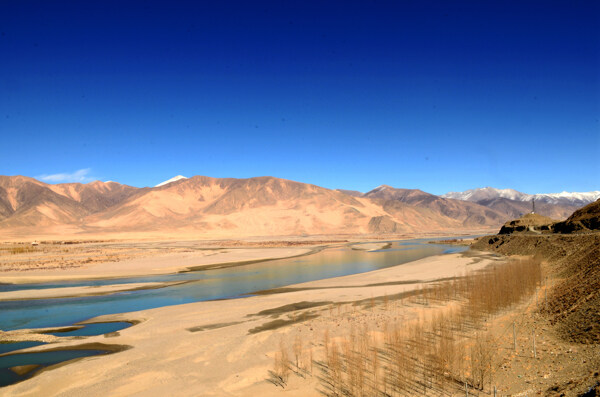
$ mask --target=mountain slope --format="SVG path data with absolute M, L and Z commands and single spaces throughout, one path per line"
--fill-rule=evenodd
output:
M 0 177 L 0 235 L 53 234 L 65 229 L 72 233 L 104 234 L 127 233 L 186 233 L 191 235 L 220 237 L 247 236 L 388 233 L 396 234 L 456 230 L 490 229 L 498 227 L 523 208 L 514 209 L 509 205 L 513 202 L 485 206 L 477 203 L 440 197 L 415 189 L 398 189 L 383 185 L 365 194 L 328 189 L 314 185 L 271 177 L 259 177 L 242 179 L 197 176 L 189 178 L 181 178 L 157 187 L 137 188 L 112 182 L 98 182 L 49 185 L 27 177 Z M 522 207 L 528 203 L 519 202 Z
M 135 193 L 139 189 L 113 182 L 107 183 L 97 181 L 86 184 L 75 183 L 51 185 L 43 183 L 32 178 L 20 176 L 9 177 L 0 175 L 0 227 L 4 228 L 26 226 L 45 226 L 67 224 L 77 224 L 90 214 L 102 211 L 125 200 Z
M 532 211 L 532 206 L 530 202 L 512 200 L 505 198 L 494 198 L 487 200 L 480 200 L 476 203 L 507 215 L 511 219 L 518 218 Z M 563 219 L 569 216 L 578 207 L 574 205 L 558 205 L 546 203 L 535 203 L 536 213 L 555 219 Z
M 270 234 L 314 234 L 339 232 L 354 232 L 361 229 L 362 218 L 379 214 L 376 208 L 370 208 L 360 201 L 338 192 L 312 185 L 269 177 L 242 179 L 226 178 L 222 179 L 197 176 L 180 182 L 152 189 L 145 189 L 134 197 L 109 211 L 89 217 L 86 222 L 89 227 L 114 229 L 126 227 L 131 230 L 148 230 L 158 228 L 200 230 L 213 233 Z
M 245 179 L 222 179 L 197 176 L 190 179 L 152 189 L 148 189 L 109 211 L 88 218 L 87 226 L 102 228 L 117 228 L 124 224 L 129 229 L 174 228 L 194 230 L 199 229 L 213 233 L 237 233 L 245 235 L 292 234 L 401 233 L 499 225 L 503 220 L 500 215 L 476 204 L 444 199 L 422 192 L 412 195 L 408 203 L 392 198 L 368 197 L 357 197 L 313 185 L 270 177 L 261 177 Z M 442 203 L 441 208 L 426 205 L 428 200 Z M 458 219 L 452 218 L 458 214 Z
M 467 201 L 477 202 L 481 200 L 489 200 L 497 198 L 505 198 L 518 201 L 523 201 L 527 200 L 527 195 L 512 189 L 498 189 L 490 187 L 486 187 L 484 188 L 471 189 L 463 192 L 450 192 L 443 195 L 441 197 Z
M 426 210 L 426 213 L 429 218 L 438 218 L 447 228 L 456 227 L 474 227 L 501 223 L 505 217 L 505 214 L 492 210 L 478 204 L 465 201 L 455 200 L 443 198 L 417 189 L 398 189 L 386 185 L 382 185 L 365 194 L 366 197 L 385 201 L 383 205 L 385 210 L 396 215 L 400 209 L 398 202 L 403 203 Z
M 80 203 L 55 192 L 47 185 L 32 178 L 19 176 L 13 177 L 2 177 L 0 179 L 0 198 L 3 217 L 0 221 L 0 226 L 4 228 L 14 226 L 45 226 L 53 224 L 71 223 L 86 215 L 87 211 Z
M 600 199 L 576 211 L 568 218 L 565 221 L 556 223 L 554 226 L 556 232 L 559 233 L 588 232 L 600 230 Z
M 443 195 L 440 197 L 450 198 L 472 202 L 488 207 L 506 215 L 511 219 L 518 218 L 532 211 L 532 200 L 535 200 L 535 212 L 556 219 L 563 219 L 567 217 L 575 210 L 593 201 L 600 196 L 600 192 L 575 193 L 539 194 L 532 195 L 519 192 L 513 189 L 498 189 L 487 187 L 486 188 L 474 189 L 468 190 L 464 192 L 451 192 Z
M 71 183 L 52 185 L 47 186 L 55 192 L 73 200 L 79 203 L 90 213 L 95 213 L 104 210 L 122 202 L 137 192 L 137 188 L 113 182 L 107 182 L 95 181 L 87 184 L 75 183 Z

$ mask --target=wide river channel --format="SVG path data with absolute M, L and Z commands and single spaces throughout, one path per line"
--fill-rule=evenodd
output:
M 218 269 L 154 276 L 96 280 L 91 280 L 13 285 L 0 285 L 0 291 L 11 291 L 29 289 L 69 287 L 149 282 L 162 282 L 185 281 L 184 283 L 162 288 L 122 292 L 109 295 L 71 298 L 6 301 L 0 302 L 0 329 L 6 331 L 15 329 L 66 326 L 101 315 L 126 312 L 207 300 L 238 298 L 250 295 L 254 292 L 299 283 L 365 272 L 402 264 L 434 255 L 463 251 L 466 247 L 427 243 L 432 240 L 418 239 L 391 242 L 390 248 L 370 252 L 343 247 L 339 248 L 329 248 L 313 254 L 292 258 L 275 260 Z
M 209 270 L 204 270 L 157 276 L 12 285 L 0 283 L 0 291 L 15 291 L 20 290 L 153 282 L 182 282 L 161 288 L 121 292 L 108 295 L 70 298 L 0 301 L 0 330 L 68 326 L 100 315 L 127 312 L 185 303 L 218 299 L 231 299 L 247 297 L 258 291 L 304 282 L 366 272 L 402 264 L 434 255 L 464 251 L 467 247 L 453 246 L 420 240 L 391 241 L 388 248 L 374 251 L 355 250 L 349 247 L 327 248 L 309 255 Z M 27 379 L 46 367 L 77 358 L 110 353 L 102 350 L 65 350 L 31 353 L 13 353 L 18 350 L 42 344 L 41 342 L 0 343 L 0 354 L 4 353 L 9 355 L 0 356 L 0 388 Z M 129 327 L 128 322 L 90 324 L 78 329 L 65 332 L 52 332 L 57 336 L 74 336 L 99 335 Z M 19 368 L 31 368 L 23 373 Z

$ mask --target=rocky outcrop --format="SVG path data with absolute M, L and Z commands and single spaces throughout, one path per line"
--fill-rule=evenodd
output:
M 518 232 L 535 232 L 533 233 L 549 232 L 553 230 L 553 225 L 556 221 L 550 218 L 538 214 L 530 213 L 518 219 L 510 221 L 504 224 L 500 230 L 499 234 L 510 234 Z

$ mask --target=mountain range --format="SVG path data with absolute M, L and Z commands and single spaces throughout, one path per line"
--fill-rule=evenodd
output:
M 600 191 L 584 192 L 569 192 L 541 194 L 527 194 L 519 192 L 513 189 L 498 189 L 489 187 L 473 189 L 462 192 L 452 192 L 442 195 L 442 197 L 462 200 L 480 203 L 495 199 L 504 198 L 516 201 L 525 201 L 530 202 L 534 199 L 536 203 L 542 203 L 566 205 L 572 205 L 580 207 L 595 201 L 600 197 Z
M 479 230 L 495 228 L 507 221 L 530 211 L 530 203 L 505 197 L 488 197 L 479 201 L 463 200 L 430 194 L 417 189 L 399 189 L 384 185 L 365 193 L 341 190 L 333 190 L 309 184 L 271 177 L 259 177 L 243 179 L 196 176 L 189 178 L 178 176 L 153 187 L 138 188 L 113 182 L 47 184 L 32 178 L 21 176 L 0 176 L 0 238 L 17 238 L 36 236 L 52 237 L 96 235 L 124 235 L 138 233 L 157 235 L 173 234 L 211 238 L 235 238 L 245 236 L 270 236 L 342 234 L 404 234 L 458 230 Z M 578 208 L 577 204 L 541 202 L 536 207 L 536 211 L 559 220 L 565 218 Z

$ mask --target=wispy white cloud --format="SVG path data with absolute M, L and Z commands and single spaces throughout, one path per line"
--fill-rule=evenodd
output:
M 90 168 L 84 168 L 71 173 L 43 174 L 38 176 L 35 178 L 50 183 L 70 183 L 72 182 L 87 183 L 97 179 L 89 175 L 91 170 Z

